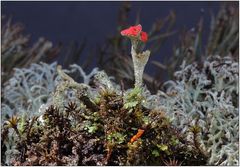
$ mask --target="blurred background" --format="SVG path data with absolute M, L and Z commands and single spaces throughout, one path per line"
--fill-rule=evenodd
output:
M 87 38 L 91 47 L 97 44 L 101 44 L 104 40 L 106 36 L 114 35 L 116 33 L 116 29 L 118 25 L 118 13 L 124 2 L 2 2 L 2 14 L 8 16 L 12 16 L 14 22 L 20 22 L 24 24 L 26 32 L 31 33 L 31 39 L 34 41 L 43 36 L 56 44 L 60 42 L 68 43 L 72 41 L 77 41 L 79 42 L 85 38 Z M 138 13 L 140 14 L 140 22 L 145 30 L 147 31 L 151 29 L 151 25 L 160 18 L 164 18 L 171 12 L 175 12 L 177 19 L 174 26 L 175 30 L 180 30 L 184 28 L 189 29 L 193 28 L 201 17 L 205 19 L 204 25 L 210 25 L 210 13 L 216 14 L 220 6 L 220 2 L 206 2 L 208 1 L 200 2 L 135 2 L 128 2 L 129 8 L 129 17 L 127 21 L 131 26 L 135 24 Z M 209 27 L 203 32 L 205 33 L 209 32 Z
M 130 53 L 130 41 L 120 36 L 120 31 L 125 28 L 140 23 L 145 31 L 149 33 L 149 41 L 144 49 L 151 49 L 151 57 L 145 69 L 144 79 L 150 90 L 155 91 L 160 88 L 162 83 L 167 80 L 173 78 L 173 73 L 181 64 L 184 58 L 187 58 L 189 62 L 196 61 L 201 61 L 206 55 L 213 54 L 226 54 L 225 51 L 219 51 L 208 41 L 214 41 L 212 37 L 219 27 L 223 26 L 225 30 L 230 32 L 224 25 L 231 26 L 233 21 L 229 24 L 229 18 L 234 18 L 238 23 L 238 2 L 209 2 L 205 1 L 201 2 L 152 2 L 82 2 L 2 2 L 2 53 L 7 53 L 13 50 L 9 50 L 9 44 L 15 40 L 15 44 L 22 47 L 14 47 L 25 53 L 19 54 L 19 50 L 17 55 L 29 55 L 23 57 L 19 56 L 12 64 L 7 67 L 2 67 L 4 71 L 10 71 L 14 67 L 25 67 L 34 62 L 44 61 L 49 63 L 55 61 L 67 68 L 69 64 L 76 63 L 82 66 L 85 71 L 89 72 L 92 68 L 96 66 L 106 71 L 109 75 L 113 75 L 118 82 L 123 81 L 127 87 L 133 85 L 133 71 Z M 10 59 L 8 56 L 2 56 L 2 63 Z M 231 46 L 226 52 L 230 50 L 237 46 Z M 219 39 L 224 37 L 218 35 Z M 220 43 L 222 40 L 215 40 Z M 237 24 L 233 24 L 238 28 Z M 12 33 L 8 33 L 11 29 Z

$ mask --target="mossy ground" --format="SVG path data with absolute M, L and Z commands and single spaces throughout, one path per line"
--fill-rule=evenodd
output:
M 17 146 L 18 153 L 11 165 L 166 165 L 170 165 L 175 163 L 179 165 L 202 165 L 206 164 L 205 156 L 197 142 L 198 131 L 193 131 L 197 133 L 193 141 L 188 141 L 184 134 L 180 133 L 180 129 L 172 125 L 169 118 L 160 110 L 151 110 L 143 107 L 142 103 L 145 99 L 142 95 L 142 89 L 138 88 L 133 89 L 124 95 L 124 91 L 120 95 L 113 91 L 103 88 L 99 90 L 99 96 L 95 99 L 91 99 L 86 96 L 78 95 L 79 102 L 70 101 L 63 111 L 60 111 L 57 106 L 52 105 L 46 109 L 42 116 L 42 120 L 36 117 L 30 119 L 22 119 L 17 116 L 9 119 L 2 133 L 2 137 L 9 129 L 7 128 L 13 128 L 18 135 Z M 139 129 L 144 131 L 141 136 L 136 136 Z M 2 138 L 2 148 L 4 148 L 4 143 L 8 138 Z M 21 130 L 19 124 L 23 125 Z

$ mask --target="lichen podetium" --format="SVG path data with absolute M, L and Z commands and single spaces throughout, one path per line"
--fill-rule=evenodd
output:
M 131 53 L 133 61 L 134 72 L 135 80 L 135 87 L 140 87 L 142 86 L 143 74 L 145 66 L 148 60 L 150 55 L 150 51 L 148 50 L 145 51 L 140 53 L 139 51 L 138 53 L 139 47 L 139 45 L 142 41 L 143 43 L 147 42 L 148 38 L 148 36 L 146 32 L 142 31 L 142 27 L 140 24 L 136 26 L 131 26 L 130 28 L 122 30 L 121 33 L 121 35 L 129 37 L 131 40 L 132 47 L 131 49 Z

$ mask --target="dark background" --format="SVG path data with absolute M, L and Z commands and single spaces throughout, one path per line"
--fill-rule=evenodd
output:
M 86 59 L 87 57 L 87 52 L 96 48 L 96 45 L 101 45 L 107 37 L 119 33 L 116 28 L 117 24 L 117 14 L 122 3 L 123 2 L 77 2 L 2 2 L 2 14 L 8 17 L 12 17 L 13 22 L 21 22 L 25 27 L 25 34 L 31 34 L 31 42 L 35 42 L 40 37 L 44 37 L 53 42 L 54 45 L 61 42 L 66 45 L 73 41 L 81 42 L 85 37 L 88 41 L 83 53 Z M 178 44 L 180 32 L 184 28 L 188 30 L 193 29 L 196 25 L 202 16 L 204 20 L 203 39 L 203 47 L 207 40 L 210 27 L 211 16 L 210 13 L 216 14 L 220 6 L 220 2 L 209 2 L 205 1 L 201 2 L 145 2 L 135 2 L 131 2 L 131 9 L 129 21 L 129 24 L 134 25 L 136 20 L 137 13 L 140 9 L 140 22 L 142 25 L 144 31 L 149 31 L 153 23 L 159 18 L 163 18 L 167 16 L 172 9 L 176 12 L 176 22 L 174 28 L 177 32 L 176 34 L 172 36 L 165 42 L 163 47 L 160 51 L 157 56 L 153 55 L 160 61 L 164 58 L 171 56 L 173 46 Z

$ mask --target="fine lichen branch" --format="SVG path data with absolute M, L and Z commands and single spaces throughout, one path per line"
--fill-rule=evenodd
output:
M 78 71 L 83 79 L 83 83 L 85 84 L 89 84 L 89 83 L 91 79 L 91 77 L 92 77 L 98 72 L 98 68 L 97 67 L 92 70 L 89 74 L 86 74 L 84 70 L 83 71 L 82 67 L 77 65 L 78 64 L 74 64 L 69 66 L 73 69 L 70 70 L 73 72 Z
M 55 93 L 53 95 L 53 104 L 54 106 L 58 106 L 59 110 L 62 111 L 64 110 L 64 103 L 63 103 L 65 95 L 65 91 L 69 89 L 79 90 L 84 89 L 88 89 L 89 87 L 88 85 L 84 84 L 80 84 L 76 82 L 68 75 L 63 71 L 61 66 L 59 64 L 57 67 L 57 71 L 60 77 L 62 78 L 63 82 L 62 82 L 58 85 L 57 85 Z

